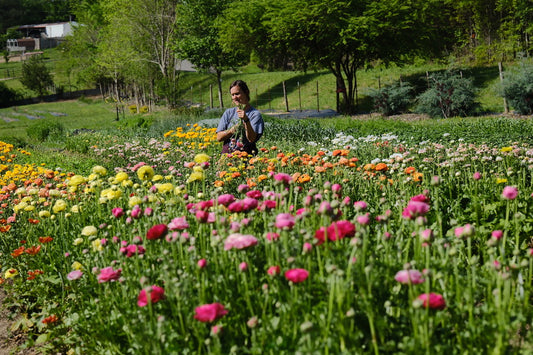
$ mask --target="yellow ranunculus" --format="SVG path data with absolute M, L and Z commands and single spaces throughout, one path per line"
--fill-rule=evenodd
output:
M 72 269 L 75 270 L 81 270 L 82 268 L 82 264 L 80 262 L 76 261 L 74 261 L 71 266 Z
M 25 202 L 21 202 L 19 203 L 13 207 L 14 212 L 16 213 L 20 210 L 22 210 L 28 206 L 29 205 Z
M 125 172 L 120 172 L 116 174 L 114 181 L 114 183 L 118 183 L 117 184 L 128 179 L 129 177 L 127 173 Z
M 48 193 L 50 197 L 59 197 L 61 196 L 61 192 L 59 190 L 55 189 L 50 189 Z
M 155 182 L 163 180 L 163 176 L 158 174 L 159 175 L 154 175 L 152 179 L 153 182 Z
M 508 180 L 505 178 L 498 178 L 496 181 L 497 184 L 500 184 L 507 183 Z
M 501 152 L 511 152 L 513 148 L 509 146 L 510 147 L 503 147 L 501 148 Z
M 191 173 L 189 177 L 186 182 L 189 183 L 196 181 L 200 181 L 204 180 L 204 176 L 203 172 L 198 172 L 194 171 L 196 172 Z
M 128 204 L 130 208 L 132 208 L 136 205 L 141 205 L 142 203 L 142 198 L 141 198 L 138 196 L 133 196 L 129 198 Z
M 80 175 L 73 175 L 68 181 L 68 186 L 73 186 L 75 187 L 85 182 L 86 182 L 86 178 Z
M 5 272 L 4 277 L 6 279 L 11 278 L 17 275 L 18 275 L 18 271 L 15 269 L 9 269 Z
M 96 239 L 91 242 L 91 244 L 94 252 L 104 251 L 102 250 L 104 249 L 100 239 Z
M 152 167 L 147 165 L 143 165 L 145 166 L 141 166 L 137 171 L 137 175 L 140 180 L 148 181 L 152 179 L 155 173 Z
M 35 206 L 31 205 L 27 205 L 29 206 L 24 207 L 24 211 L 29 212 L 33 211 L 35 208 Z
M 174 188 L 173 184 L 171 183 L 165 183 L 163 184 L 157 184 L 155 185 L 159 193 L 167 193 L 173 190 Z
M 40 210 L 38 214 L 40 218 L 49 218 L 51 216 L 50 212 L 45 210 Z
M 198 164 L 206 162 L 210 160 L 210 158 L 207 154 L 203 153 L 199 153 L 201 154 L 197 154 L 194 158 L 194 162 L 198 163 Z
M 92 173 L 97 174 L 101 176 L 105 176 L 107 173 L 107 169 L 105 167 L 99 166 L 94 166 L 92 169 Z
M 86 226 L 82 229 L 81 234 L 81 235 L 89 237 L 89 236 L 93 236 L 97 234 L 98 232 L 97 228 L 93 226 Z
M 75 206 L 72 206 L 70 211 L 73 213 L 79 213 L 80 211 L 80 207 L 77 205 L 73 205 Z
M 180 195 L 186 193 L 187 190 L 186 190 L 185 186 L 181 185 L 179 186 L 177 186 L 174 190 L 174 194 L 176 195 Z
M 199 172 L 203 173 L 204 169 L 200 166 L 194 166 L 193 169 L 194 172 Z
M 129 180 L 126 180 L 122 181 L 122 186 L 125 187 L 132 187 L 133 185 L 133 181 L 128 179 Z
M 83 243 L 84 241 L 84 239 L 80 237 L 78 238 L 77 238 L 73 241 L 73 245 L 77 246 L 78 245 Z
M 57 200 L 52 208 L 52 209 L 54 213 L 58 213 L 63 211 L 66 209 L 67 205 L 67 204 L 64 200 L 60 199 L 58 200 Z

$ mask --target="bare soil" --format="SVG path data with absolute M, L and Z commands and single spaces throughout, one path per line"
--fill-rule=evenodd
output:
M 10 329 L 15 321 L 9 317 L 9 310 L 5 307 L 4 302 L 6 295 L 4 290 L 0 287 L 0 355 L 36 355 L 40 353 L 33 349 L 20 349 L 20 347 L 25 341 L 25 334 L 13 332 Z

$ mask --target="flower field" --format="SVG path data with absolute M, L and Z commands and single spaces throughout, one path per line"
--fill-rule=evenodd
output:
M 13 329 L 29 334 L 28 346 L 37 345 L 44 351 L 72 354 L 163 354 L 196 353 L 235 354 L 314 353 L 320 354 L 397 353 L 527 353 L 532 351 L 533 193 L 533 147 L 528 141 L 471 143 L 442 135 L 432 140 L 406 141 L 393 134 L 358 137 L 340 131 L 319 141 L 291 146 L 280 138 L 260 141 L 260 153 L 254 157 L 238 154 L 220 156 L 213 129 L 192 125 L 167 132 L 159 138 L 127 141 L 124 137 L 89 134 L 90 154 L 103 162 L 87 173 L 31 164 L 31 153 L 0 142 L 0 281 L 9 295 L 9 305 L 22 311 Z

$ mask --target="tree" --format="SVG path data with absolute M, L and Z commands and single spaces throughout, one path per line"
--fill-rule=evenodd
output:
M 232 50 L 222 46 L 219 41 L 220 37 L 218 23 L 222 18 L 225 8 L 232 2 L 229 0 L 190 0 L 180 2 L 177 8 L 177 24 L 178 34 L 176 40 L 176 52 L 179 58 L 190 60 L 193 65 L 199 70 L 210 73 L 214 73 L 217 81 L 220 107 L 224 107 L 223 100 L 223 93 L 221 83 L 221 75 L 224 70 L 234 69 L 238 66 L 245 64 L 250 58 L 241 52 Z
M 30 90 L 35 91 L 41 98 L 48 92 L 47 87 L 52 86 L 53 84 L 53 80 L 51 74 L 49 70 L 46 66 L 42 58 L 38 56 L 32 56 L 22 64 L 22 75 L 20 80 L 23 85 Z

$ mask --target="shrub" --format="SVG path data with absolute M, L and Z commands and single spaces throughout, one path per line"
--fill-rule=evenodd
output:
M 135 114 L 139 111 L 137 111 L 137 106 L 134 104 L 130 105 L 129 104 L 128 109 L 131 114 Z
M 446 118 L 459 116 L 464 117 L 472 115 L 478 106 L 474 99 L 475 97 L 475 91 L 473 83 L 471 79 L 464 78 L 452 72 L 434 74 L 430 79 L 430 88 L 417 97 L 417 106 L 414 110 L 419 113 L 425 113 L 432 117 L 442 117 Z
M 533 114 L 533 65 L 528 65 L 522 64 L 518 70 L 511 72 L 508 77 L 504 79 L 500 91 L 500 95 L 506 99 L 510 106 L 516 110 L 519 113 L 523 115 L 528 115 Z
M 62 140 L 64 136 L 64 126 L 60 123 L 56 121 L 48 121 L 44 120 L 42 121 L 38 121 L 27 128 L 26 132 L 29 138 L 41 142 L 51 139 L 58 139 Z
M 2 82 L 0 82 L 0 107 L 8 107 L 12 105 L 19 97 L 19 94 L 15 91 L 9 88 Z
M 53 80 L 50 72 L 41 57 L 37 56 L 32 56 L 22 64 L 22 76 L 19 81 L 27 88 L 37 93 L 39 97 L 43 97 L 47 92 L 47 87 L 53 86 Z
M 370 93 L 373 101 L 374 109 L 385 116 L 393 115 L 402 113 L 406 111 L 411 101 L 411 94 L 414 88 L 408 83 L 401 83 L 399 82 L 374 91 Z

